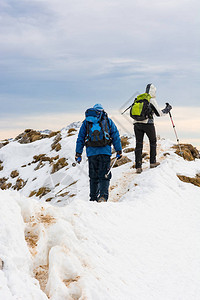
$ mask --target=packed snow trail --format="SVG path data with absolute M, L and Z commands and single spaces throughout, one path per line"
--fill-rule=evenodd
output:
M 189 300 L 196 300 L 200 298 L 200 287 L 199 283 L 200 273 L 200 191 L 199 187 L 186 183 L 181 182 L 175 174 L 179 173 L 194 177 L 200 170 L 200 160 L 189 162 L 172 153 L 156 168 L 147 170 L 141 174 L 137 175 L 129 185 L 129 190 L 121 197 L 120 202 L 94 203 L 87 202 L 87 195 L 73 201 L 65 207 L 55 207 L 49 204 L 21 196 L 18 192 L 0 191 L 0 198 L 1 209 L 0 214 L 0 256 L 4 263 L 4 268 L 0 273 L 1 282 L 0 299 L 41 300 L 45 299 L 58 300 L 80 299 L 95 300 L 147 300 L 169 300 L 174 299 Z
M 129 187 L 130 185 L 135 179 L 138 175 L 135 170 L 133 162 L 134 160 L 134 153 L 129 153 L 128 157 L 131 159 L 131 163 L 128 164 L 120 167 L 120 172 L 118 168 L 116 168 L 112 169 L 114 180 L 111 180 L 111 182 L 109 194 L 109 201 L 115 202 L 120 201 L 121 198 L 128 192 L 130 188 Z M 167 158 L 163 155 L 169 147 L 169 144 L 162 141 L 158 141 L 157 152 L 157 157 L 159 161 L 160 162 L 161 162 Z M 145 143 L 144 144 L 143 151 L 146 155 L 144 156 L 143 161 L 142 168 L 143 172 L 145 172 L 150 169 L 149 168 L 150 163 L 149 162 L 149 144 Z M 132 144 L 133 146 L 133 142 L 132 140 Z

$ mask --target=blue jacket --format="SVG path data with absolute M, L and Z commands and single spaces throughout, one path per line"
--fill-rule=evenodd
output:
M 119 132 L 116 126 L 113 121 L 109 118 L 108 118 L 110 126 L 110 131 L 109 133 L 112 139 L 112 143 L 116 152 L 118 151 L 122 151 L 121 140 L 119 134 Z M 80 129 L 79 132 L 76 144 L 76 153 L 82 154 L 84 146 L 85 146 L 85 140 L 87 132 L 86 127 L 86 120 L 84 120 Z M 86 153 L 88 157 L 95 155 L 102 154 L 108 155 L 110 156 L 112 155 L 111 150 L 111 146 L 108 145 L 104 147 L 86 147 Z

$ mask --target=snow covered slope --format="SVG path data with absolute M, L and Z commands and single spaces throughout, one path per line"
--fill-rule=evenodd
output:
M 144 172 L 137 175 L 132 167 L 134 155 L 130 148 L 134 146 L 134 140 L 130 139 L 124 154 L 132 161 L 113 169 L 113 177 L 111 181 L 110 201 L 106 203 L 88 203 L 88 182 L 86 157 L 81 165 L 74 168 L 70 166 L 73 160 L 76 135 L 69 136 L 68 129 L 62 131 L 61 147 L 59 151 L 51 150 L 55 137 L 42 139 L 28 144 L 20 144 L 16 141 L 11 142 L 0 150 L 0 158 L 3 168 L 1 177 L 9 178 L 4 183 L 12 183 L 10 190 L 0 191 L 0 258 L 3 262 L 3 268 L 0 272 L 0 299 L 41 300 L 45 299 L 58 300 L 80 299 L 85 300 L 170 300 L 174 299 L 189 300 L 200 300 L 200 287 L 199 283 L 200 273 L 200 187 L 181 181 L 176 175 L 183 175 L 187 178 L 196 178 L 200 172 L 200 160 L 187 161 L 174 153 L 171 142 L 159 139 L 158 148 L 158 159 L 162 164 L 154 169 L 149 169 L 149 160 L 144 158 Z M 43 154 L 47 157 L 54 157 L 59 154 L 59 158 L 66 157 L 68 165 L 51 174 L 54 162 L 42 161 L 43 167 L 35 168 L 41 162 L 33 163 L 33 156 Z M 49 193 L 40 197 L 35 195 L 28 197 L 31 191 L 37 190 L 41 187 L 49 187 Z M 26 183 L 23 188 L 13 191 L 13 187 L 19 177 Z M 13 179 L 10 175 L 14 169 L 19 172 Z M 51 202 L 44 201 L 52 196 Z

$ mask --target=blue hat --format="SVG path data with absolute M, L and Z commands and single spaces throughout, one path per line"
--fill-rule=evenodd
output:
M 92 107 L 95 109 L 100 110 L 104 110 L 101 104 L 96 104 Z

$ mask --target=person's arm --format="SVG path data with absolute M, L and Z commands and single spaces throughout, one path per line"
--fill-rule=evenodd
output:
M 163 112 L 159 107 L 155 98 L 151 98 L 150 101 L 151 106 L 152 110 L 155 114 L 156 116 L 160 117 L 166 114 L 164 113 Z
M 119 132 L 114 122 L 110 119 L 109 118 L 110 130 L 110 135 L 112 139 L 112 143 L 116 152 L 122 153 L 121 139 L 120 138 Z
M 76 143 L 76 154 L 82 155 L 80 154 L 82 154 L 85 143 L 85 139 L 87 132 L 86 126 L 86 122 L 84 119 L 84 122 L 83 122 L 81 127 L 79 131 L 78 137 Z

